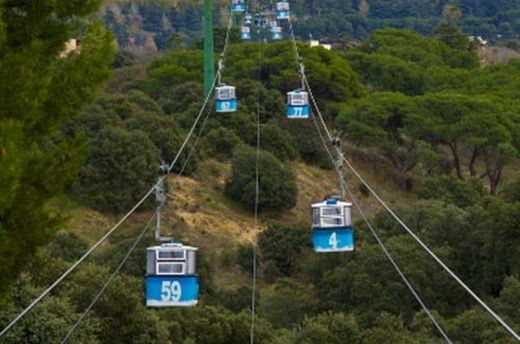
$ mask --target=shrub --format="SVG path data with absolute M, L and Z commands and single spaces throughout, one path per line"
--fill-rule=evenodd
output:
M 275 210 L 282 211 L 290 209 L 296 204 L 297 196 L 297 188 L 294 175 L 290 169 L 285 166 L 282 162 L 269 152 L 259 151 L 259 210 Z M 227 181 L 225 193 L 231 198 L 242 203 L 249 209 L 254 210 L 256 194 L 256 161 L 257 153 L 255 149 L 247 146 L 240 146 L 235 151 L 232 160 L 232 171 L 230 179 Z
M 105 129 L 92 141 L 86 164 L 80 172 L 79 180 L 73 187 L 73 193 L 80 202 L 97 210 L 119 212 L 130 208 L 153 184 L 157 176 L 157 166 L 160 161 L 159 151 L 149 139 L 146 134 L 140 131 L 125 131 L 121 129 L 109 127 Z
M 517 177 L 511 181 L 506 184 L 502 189 L 500 193 L 500 196 L 505 200 L 509 202 L 520 202 L 520 177 Z
M 296 144 L 292 136 L 286 131 L 275 125 L 261 125 L 261 148 L 273 154 L 279 159 L 283 161 L 294 160 L 299 157 L 299 153 L 297 149 Z M 256 135 L 253 135 L 254 140 L 247 142 L 252 146 L 256 145 Z
M 230 158 L 232 154 L 233 150 L 241 141 L 239 137 L 231 130 L 221 127 L 209 131 L 202 141 L 202 149 L 205 155 L 209 157 L 213 158 L 219 161 L 224 161 Z
M 253 245 L 249 244 L 243 244 L 238 247 L 238 248 L 236 252 L 236 260 L 238 265 L 245 271 L 251 274 L 252 274 L 253 268 L 253 259 L 254 249 Z M 258 268 L 259 259 L 257 259 L 257 266 Z
M 219 293 L 220 303 L 225 307 L 235 313 L 237 313 L 251 306 L 251 299 L 252 291 L 251 287 L 241 287 L 237 289 L 228 289 L 220 290 Z
M 271 223 L 266 230 L 259 234 L 258 239 L 258 243 L 263 261 L 273 261 L 280 272 L 286 275 L 290 275 L 294 271 L 297 260 L 306 243 L 310 241 L 308 233 L 309 233 L 308 227 L 301 225 L 286 226 L 281 224 Z
M 463 181 L 452 175 L 445 175 L 439 177 L 429 178 L 425 179 L 423 185 L 419 188 L 418 193 L 419 197 L 426 199 L 439 199 L 456 205 L 460 207 L 466 207 L 475 204 L 485 193 L 484 188 L 480 180 L 474 179 Z
M 331 169 L 333 166 L 327 153 L 324 149 L 318 133 L 313 123 L 309 122 L 297 121 L 286 119 L 280 120 L 281 127 L 287 130 L 291 135 L 294 141 L 300 156 L 305 162 L 324 169 Z

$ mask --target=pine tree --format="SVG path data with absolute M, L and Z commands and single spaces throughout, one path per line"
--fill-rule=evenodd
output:
M 56 133 L 63 122 L 78 113 L 82 105 L 92 100 L 98 86 L 109 77 L 109 65 L 113 57 L 112 36 L 97 23 L 88 23 L 83 19 L 97 10 L 101 0 L 0 0 L 0 262 L 0 297 L 4 294 L 22 267 L 29 261 L 37 248 L 49 240 L 63 219 L 63 214 L 53 204 L 77 174 L 82 162 L 81 153 L 82 143 L 76 138 L 68 139 L 58 138 Z M 80 38 L 80 44 L 78 49 L 66 53 L 66 44 L 72 38 Z

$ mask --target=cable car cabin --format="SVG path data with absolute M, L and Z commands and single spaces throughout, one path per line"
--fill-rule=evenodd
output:
M 255 25 L 261 28 L 264 28 L 268 26 L 268 22 L 267 18 L 265 18 L 261 13 L 260 15 L 255 17 L 254 20 Z
M 245 15 L 244 22 L 246 25 L 251 25 L 253 21 L 253 18 L 251 14 L 248 13 Z
M 242 26 L 241 29 L 241 39 L 244 40 L 251 40 L 251 31 L 250 27 L 246 26 Z
M 232 0 L 232 9 L 231 7 L 232 12 L 245 12 L 246 8 L 246 5 L 245 0 Z
M 281 40 L 282 38 L 282 27 L 276 26 L 274 26 L 271 28 L 272 40 Z
M 221 113 L 233 112 L 237 111 L 237 105 L 238 105 L 236 96 L 235 87 L 233 86 L 222 85 L 215 88 L 216 96 L 216 103 L 215 101 L 216 112 Z
M 147 248 L 146 285 L 146 305 L 149 307 L 184 307 L 195 306 L 198 301 L 199 287 L 198 276 L 196 273 L 196 260 L 197 248 L 189 246 L 185 246 L 179 243 L 170 243 Z
M 301 90 L 295 90 L 287 93 L 287 118 L 302 118 L 304 119 L 309 118 L 310 113 L 310 109 L 308 97 L 308 92 Z
M 354 247 L 354 239 L 351 215 L 351 209 L 352 203 L 341 201 L 333 197 L 322 202 L 313 204 L 312 207 L 312 218 L 313 222 L 312 229 L 313 247 L 315 252 L 334 252 L 353 251 Z
M 280 20 L 289 19 L 290 15 L 290 9 L 289 2 L 278 2 L 276 5 L 276 18 Z

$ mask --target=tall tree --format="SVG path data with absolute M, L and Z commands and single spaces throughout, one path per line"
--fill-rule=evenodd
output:
M 113 53 L 112 36 L 97 23 L 86 24 L 80 20 L 97 10 L 100 0 L 42 0 L 38 1 L 16 0 L 0 0 L 0 184 L 2 191 L 0 195 L 0 273 L 0 296 L 16 277 L 19 270 L 31 257 L 37 247 L 47 242 L 63 218 L 63 214 L 52 207 L 52 203 L 75 176 L 81 164 L 81 144 L 78 139 L 58 139 L 55 134 L 63 121 L 77 114 L 83 104 L 92 99 L 98 85 L 108 78 Z M 81 40 L 80 50 L 66 51 L 66 43 L 75 36 Z M 77 37 L 81 25 L 84 35 Z

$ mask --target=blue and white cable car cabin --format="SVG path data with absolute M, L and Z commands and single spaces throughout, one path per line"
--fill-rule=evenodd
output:
M 253 18 L 251 14 L 247 13 L 246 14 L 244 19 L 244 23 L 247 25 L 251 25 L 253 22 Z
M 185 307 L 194 306 L 198 303 L 199 285 L 198 276 L 196 273 L 196 261 L 197 247 L 185 246 L 179 243 L 168 243 L 160 246 L 156 246 L 147 248 L 146 285 L 146 305 L 149 307 Z
M 245 0 L 232 0 L 231 8 L 232 12 L 239 12 L 239 13 L 247 11 L 246 10 L 246 5 Z
M 238 102 L 237 101 L 235 87 L 226 85 L 216 86 L 215 90 L 216 96 L 216 100 L 215 104 L 216 112 L 221 113 L 233 112 L 237 111 Z
M 308 92 L 300 89 L 287 93 L 287 118 L 300 118 L 304 119 L 309 118 L 310 114 L 310 108 L 309 103 Z
M 354 247 L 354 237 L 352 224 L 351 211 L 352 203 L 341 201 L 335 198 L 329 198 L 322 202 L 318 203 L 312 204 L 312 219 L 313 223 L 312 228 L 313 247 L 315 252 L 334 252 L 353 251 Z
M 251 31 L 250 27 L 246 26 L 242 26 L 241 29 L 241 39 L 244 40 L 251 40 Z
M 278 26 L 272 26 L 271 28 L 272 40 L 281 40 L 282 38 L 282 27 Z
M 281 20 L 289 19 L 290 17 L 290 7 L 289 2 L 284 1 L 282 2 L 277 2 L 276 7 L 276 19 Z

